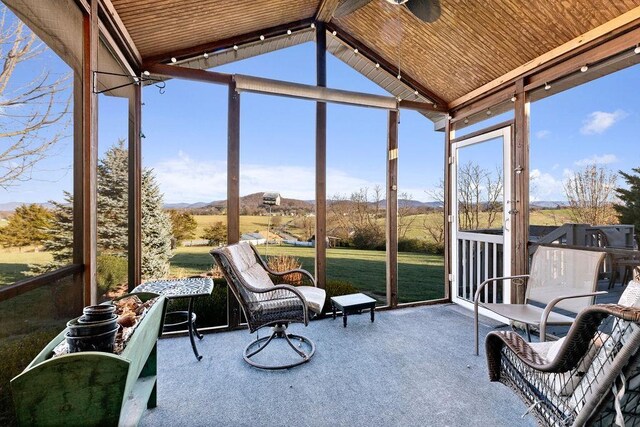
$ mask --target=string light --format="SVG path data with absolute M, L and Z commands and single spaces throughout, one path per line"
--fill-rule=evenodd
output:
M 419 94 L 418 90 L 415 90 L 414 93 L 414 95 L 418 96 Z
M 640 44 L 639 45 L 638 44 L 634 50 L 635 55 L 636 54 L 640 54 Z
M 469 123 L 469 119 L 467 118 L 465 118 L 464 121 L 465 124 L 468 124 Z
M 205 52 L 203 55 L 203 56 L 206 60 L 209 56 L 208 53 Z
M 359 52 L 357 48 L 354 49 L 354 54 L 356 54 L 356 56 Z
M 491 110 L 489 108 L 486 113 L 488 116 L 492 114 Z
M 310 27 L 313 29 L 315 29 L 316 28 L 315 23 L 311 23 Z
M 265 36 L 264 35 L 260 35 L 260 37 L 259 37 L 261 41 L 264 41 L 265 40 Z
M 292 31 L 291 30 L 287 30 L 287 35 L 291 35 L 292 33 Z
M 584 73 L 585 72 L 587 71 L 589 67 L 586 65 L 585 65 L 581 67 L 580 71 Z
M 511 102 L 515 102 L 517 100 L 517 96 L 514 94 L 511 98 Z
M 144 72 L 143 70 L 143 74 L 146 76 L 149 76 L 150 74 L 150 72 L 146 70 Z
M 551 85 L 549 83 L 545 83 L 544 90 L 548 91 L 549 90 L 551 89 Z
M 176 63 L 177 61 L 178 60 L 174 57 L 172 57 L 171 60 L 172 63 Z
M 401 74 L 398 74 L 397 77 L 398 80 L 401 80 L 402 77 Z
M 380 64 L 378 63 L 376 63 L 375 66 L 376 68 L 380 68 Z
M 238 50 L 238 46 L 236 45 L 234 45 L 233 48 L 236 52 Z
M 337 35 L 337 31 L 334 30 L 332 33 L 333 36 L 336 36 Z

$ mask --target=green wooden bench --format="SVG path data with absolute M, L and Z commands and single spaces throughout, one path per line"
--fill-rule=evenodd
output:
M 81 352 L 51 358 L 53 349 L 65 339 L 65 330 L 52 340 L 28 366 L 21 374 L 12 379 L 11 384 L 18 425 L 93 425 L 98 426 L 136 425 L 145 409 L 156 407 L 157 349 L 157 339 L 162 331 L 162 324 L 166 307 L 166 297 L 160 296 L 158 301 L 152 306 L 134 332 L 121 355 L 102 352 Z M 157 295 L 151 294 L 136 294 L 143 302 Z

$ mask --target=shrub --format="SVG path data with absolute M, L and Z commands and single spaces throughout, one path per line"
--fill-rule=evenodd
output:
M 104 294 L 121 284 L 126 282 L 128 278 L 128 264 L 127 259 L 117 256 L 104 254 L 97 257 L 97 278 L 98 288 L 101 294 Z
M 323 315 L 331 311 L 331 304 L 330 297 L 351 294 L 359 292 L 357 288 L 352 284 L 349 281 L 332 279 L 327 281 L 325 289 L 326 293 L 326 297 L 325 302 L 322 313 Z
M 369 228 L 364 228 L 356 230 L 353 235 L 351 239 L 352 243 L 356 248 L 361 249 L 375 249 L 384 248 L 385 244 L 385 237 L 384 232 L 380 229 L 376 227 L 371 227 Z
M 293 270 L 301 268 L 302 264 L 297 257 L 286 255 L 280 255 L 276 256 L 271 256 L 267 258 L 267 264 L 270 269 L 277 272 L 281 272 Z M 279 278 L 281 282 L 297 286 L 303 284 L 304 279 L 302 274 L 298 273 L 293 273 Z
M 427 242 L 423 240 L 412 238 L 414 239 L 407 238 L 403 238 L 398 240 L 398 252 L 427 252 Z
M 445 251 L 444 244 L 444 242 L 438 242 L 440 243 L 432 242 L 426 242 L 426 251 L 428 254 L 437 255 L 444 255 Z

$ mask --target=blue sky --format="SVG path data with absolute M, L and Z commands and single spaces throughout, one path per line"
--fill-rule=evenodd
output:
M 640 101 L 636 96 L 640 75 L 639 65 L 531 104 L 531 171 L 533 200 L 564 200 L 562 183 L 568 174 L 591 161 L 615 171 L 640 167 L 640 156 L 637 148 L 640 132 Z M 154 169 L 167 203 L 224 200 L 226 188 L 227 88 L 222 86 L 175 80 L 170 80 L 163 95 L 154 87 L 145 88 L 143 114 L 143 165 Z M 287 198 L 314 199 L 315 103 L 307 101 L 253 94 L 242 94 L 241 106 L 241 194 L 273 190 Z M 329 104 L 328 109 L 328 195 L 347 194 L 363 187 L 384 186 L 387 126 L 387 112 L 381 110 Z M 412 111 L 401 111 L 399 147 L 399 190 L 418 200 L 430 200 L 428 194 L 437 186 L 443 171 L 443 133 L 434 132 L 431 121 Z M 62 190 L 71 190 L 71 139 L 67 138 L 33 173 L 33 180 L 0 191 L 0 202 L 40 202 L 62 199 Z M 310 84 L 315 82 L 315 44 L 305 44 L 220 67 L 218 71 L 247 74 Z M 127 102 L 121 99 L 99 96 L 99 145 L 102 153 L 119 138 L 127 138 Z M 332 56 L 328 54 L 328 87 L 383 94 L 383 90 Z M 51 54 L 18 70 L 23 79 L 46 66 L 61 74 L 69 68 Z M 492 167 L 495 161 L 488 151 L 477 158 Z

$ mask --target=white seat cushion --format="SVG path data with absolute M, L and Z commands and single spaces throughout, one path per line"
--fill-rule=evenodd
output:
M 325 302 L 326 297 L 326 293 L 324 289 L 319 288 L 310 286 L 298 286 L 297 289 L 302 293 L 305 298 L 307 302 L 308 308 L 316 313 L 321 313 Z
M 248 242 L 240 242 L 239 244 L 230 246 L 224 249 L 228 252 L 227 253 L 245 281 L 252 287 L 262 289 L 275 286 L 269 275 L 258 262 L 252 248 Z

